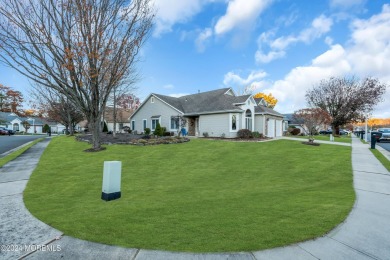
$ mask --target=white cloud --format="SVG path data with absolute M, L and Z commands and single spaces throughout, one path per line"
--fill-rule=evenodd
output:
M 234 72 L 232 71 L 225 74 L 223 82 L 225 86 L 234 88 L 238 94 L 243 94 L 247 92 L 251 92 L 257 89 L 260 89 L 268 85 L 269 85 L 269 83 L 263 80 L 267 75 L 267 73 L 261 70 L 257 71 L 251 71 L 247 77 L 246 78 L 241 77 L 238 72 Z
M 390 84 L 390 76 L 389 72 L 390 64 L 390 5 L 384 5 L 381 13 L 366 20 L 354 20 L 351 25 L 352 34 L 348 45 L 344 47 L 338 44 L 332 45 L 329 50 L 313 59 L 309 66 L 297 67 L 293 69 L 281 80 L 275 81 L 270 88 L 264 90 L 264 92 L 269 92 L 279 99 L 276 109 L 283 113 L 291 112 L 306 106 L 305 94 L 307 90 L 311 88 L 321 80 L 334 76 L 355 75 L 362 78 L 368 76 L 378 77 L 381 82 Z M 390 102 L 390 86 L 384 97 L 385 101 L 380 104 L 372 114 L 377 117 L 390 117 L 390 112 L 388 106 Z
M 207 41 L 212 35 L 212 30 L 211 28 L 207 28 L 202 31 L 201 31 L 195 41 L 196 49 L 197 47 L 198 52 L 202 52 L 204 51 L 206 47 L 205 45 Z
M 273 60 L 281 58 L 285 56 L 285 51 L 290 45 L 295 43 L 302 42 L 308 44 L 319 38 L 331 30 L 333 23 L 332 19 L 323 15 L 321 15 L 312 21 L 311 26 L 303 30 L 297 35 L 282 36 L 274 40 L 270 40 L 274 35 L 274 31 L 262 33 L 258 39 L 258 49 L 255 54 L 255 59 L 257 63 L 267 63 Z M 269 53 L 264 53 L 263 49 L 263 45 L 267 45 L 270 49 Z
M 228 32 L 238 27 L 242 28 L 252 24 L 263 11 L 268 7 L 272 0 L 230 0 L 227 9 L 226 14 L 219 19 L 214 27 L 214 31 L 216 35 L 220 35 Z
M 156 8 L 157 13 L 156 14 L 155 29 L 152 36 L 158 37 L 162 34 L 172 31 L 172 26 L 177 23 L 184 23 L 191 19 L 195 15 L 201 11 L 203 6 L 210 1 L 204 0 L 193 0 L 189 1 L 177 0 L 153 0 L 153 3 Z

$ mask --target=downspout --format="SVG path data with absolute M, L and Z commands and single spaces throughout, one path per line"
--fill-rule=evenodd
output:
M 265 129 L 265 125 L 266 121 L 265 118 L 265 114 L 263 114 L 263 135 L 266 136 Z

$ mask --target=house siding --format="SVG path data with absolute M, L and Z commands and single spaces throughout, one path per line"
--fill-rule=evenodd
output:
M 203 133 L 207 132 L 208 133 L 210 137 L 220 137 L 224 134 L 226 138 L 231 138 L 236 137 L 237 133 L 238 132 L 230 132 L 229 119 L 229 113 L 221 113 L 223 114 L 219 114 L 201 115 L 199 118 L 199 131 L 201 136 L 203 136 Z M 240 127 L 241 123 L 237 126 Z M 241 120 L 237 120 L 238 123 Z
M 255 131 L 259 132 L 260 133 L 264 134 L 264 115 L 256 115 L 255 118 L 255 122 L 254 127 Z
M 167 131 L 170 131 L 170 124 L 171 116 L 176 116 L 180 114 L 179 112 L 155 97 L 154 98 L 154 103 L 151 103 L 151 96 L 145 102 L 143 106 L 140 107 L 139 111 L 136 112 L 135 115 L 130 118 L 130 127 L 131 125 L 131 121 L 135 120 L 135 129 L 131 129 L 137 131 L 137 133 L 144 132 L 143 125 L 143 119 L 147 119 L 147 128 L 151 128 L 151 117 L 153 116 L 160 115 L 160 123 L 161 127 L 166 127 Z

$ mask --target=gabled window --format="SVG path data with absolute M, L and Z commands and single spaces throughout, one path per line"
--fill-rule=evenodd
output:
M 154 97 L 151 97 L 151 103 L 154 103 Z
M 131 125 L 133 132 L 135 129 L 135 120 L 132 120 Z

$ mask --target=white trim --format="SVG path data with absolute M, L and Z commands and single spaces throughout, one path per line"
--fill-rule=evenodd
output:
M 234 133 L 239 131 L 239 114 L 237 113 L 229 113 L 229 132 Z M 233 115 L 236 116 L 236 128 L 234 131 L 232 128 L 232 119 Z
M 181 121 L 180 118 L 178 123 L 180 124 L 176 127 L 179 127 L 176 129 L 172 129 L 171 126 L 172 125 L 171 122 L 172 118 L 176 117 L 178 116 L 171 116 L 169 119 L 169 128 L 170 132 L 176 131 L 177 132 L 181 130 L 180 127 L 181 122 L 179 121 Z
M 161 116 L 157 118 L 151 118 L 151 127 L 150 128 L 152 132 L 153 130 L 154 132 L 155 128 L 153 128 L 153 120 L 157 120 L 161 127 Z M 156 125 L 157 127 L 157 122 Z
M 233 89 L 231 88 L 230 88 L 223 94 L 230 95 L 226 93 L 230 92 L 234 95 L 232 96 L 236 96 L 236 95 Z

